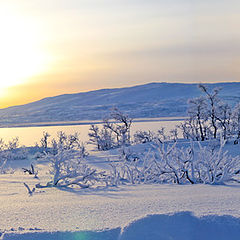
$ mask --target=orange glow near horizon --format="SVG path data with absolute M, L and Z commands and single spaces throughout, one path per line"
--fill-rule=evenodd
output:
M 163 1 L 151 0 L 147 1 L 125 0 L 121 1 L 97 0 L 33 0 L 0 0 L 0 108 L 32 102 L 46 97 L 105 88 L 125 87 L 153 82 L 179 82 L 184 83 L 215 82 L 240 82 L 239 58 L 240 50 L 239 44 L 240 34 L 238 24 L 239 20 L 240 2 L 236 0 L 210 1 L 206 0 L 198 1 L 183 0 Z

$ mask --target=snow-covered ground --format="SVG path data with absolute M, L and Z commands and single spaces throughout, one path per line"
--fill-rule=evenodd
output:
M 205 185 L 201 184 L 191 185 L 155 184 L 123 185 L 115 187 L 88 189 L 72 188 L 49 188 L 39 189 L 30 197 L 23 183 L 25 182 L 32 188 L 39 182 L 46 183 L 49 179 L 47 164 L 43 162 L 38 164 L 39 176 L 40 180 L 34 178 L 30 175 L 24 174 L 20 167 L 30 165 L 27 161 L 19 160 L 15 162 L 9 162 L 9 166 L 14 168 L 15 172 L 0 175 L 0 230 L 2 239 L 84 239 L 88 240 L 103 239 L 120 240 L 125 239 L 129 240 L 142 239 L 153 240 L 182 239 L 186 240 L 209 239 L 239 239 L 240 233 L 240 184 L 230 183 L 226 185 Z M 104 160 L 117 158 L 117 150 L 103 152 L 91 151 L 88 160 L 91 164 L 102 168 L 106 166 Z M 235 155 L 239 155 L 239 146 L 231 144 L 225 146 Z M 148 145 L 133 146 L 132 150 L 144 151 L 148 150 Z
M 239 239 L 240 227 L 240 201 L 240 187 L 236 185 L 220 186 L 192 185 L 185 185 L 181 186 L 173 185 L 143 185 L 94 190 L 67 190 L 54 188 L 36 192 L 33 196 L 29 197 L 22 183 L 24 181 L 29 182 L 29 176 L 19 176 L 4 175 L 1 179 L 0 191 L 1 191 L 0 205 L 1 221 L 1 231 L 6 233 L 3 239 L 72 239 L 76 238 L 64 238 L 65 231 L 77 232 L 83 232 L 89 237 L 76 239 L 226 239 L 226 234 L 233 233 L 232 239 Z M 47 238 L 49 232 L 55 232 L 52 236 L 52 238 Z M 107 231 L 100 233 L 96 233 L 96 231 Z M 35 235 L 36 232 L 45 234 Z M 209 216 L 204 218 L 198 218 L 203 216 Z M 212 238 L 213 232 L 216 238 Z M 69 234 L 75 237 L 75 233 Z M 21 238 L 18 234 L 24 234 Z M 59 231 L 63 234 L 55 233 Z M 58 238 L 58 234 L 62 237 Z

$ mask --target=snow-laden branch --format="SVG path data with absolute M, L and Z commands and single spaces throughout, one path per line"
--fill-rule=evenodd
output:
M 212 149 L 211 146 L 202 146 L 199 141 L 197 145 L 191 142 L 189 148 L 179 148 L 176 143 L 167 145 L 158 141 L 154 144 L 154 150 L 150 151 L 142 158 L 131 158 L 129 155 L 126 160 L 126 154 L 122 156 L 122 162 L 115 164 L 111 164 L 112 169 L 111 174 L 111 183 L 114 185 L 124 183 L 134 184 L 143 183 L 167 183 L 188 184 L 186 183 L 195 184 L 199 183 L 210 184 L 223 184 L 230 181 L 235 181 L 237 176 L 240 174 L 240 156 L 233 157 L 226 151 L 224 151 L 224 146 L 226 142 L 222 137 L 218 148 Z

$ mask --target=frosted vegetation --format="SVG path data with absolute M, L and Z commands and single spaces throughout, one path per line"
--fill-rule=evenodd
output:
M 87 144 L 93 145 L 96 149 L 88 152 L 84 143 L 82 143 L 77 133 L 68 135 L 63 132 L 59 132 L 57 138 L 50 140 L 50 135 L 45 131 L 38 145 L 30 148 L 19 147 L 18 138 L 6 143 L 0 139 L 0 172 L 4 173 L 9 170 L 6 166 L 8 161 L 32 158 L 32 165 L 22 170 L 40 181 L 31 189 L 26 182 L 24 184 L 31 196 L 37 188 L 63 187 L 72 188 L 91 188 L 138 184 L 166 183 L 185 184 L 223 184 L 230 181 L 238 182 L 240 171 L 240 155 L 232 156 L 226 150 L 226 145 L 237 145 L 240 137 L 240 104 L 232 107 L 222 101 L 219 97 L 220 89 L 216 88 L 210 91 L 203 85 L 199 85 L 199 89 L 203 92 L 203 96 L 188 101 L 188 118 L 167 135 L 163 127 L 156 132 L 146 131 L 137 131 L 131 140 L 131 131 L 132 119 L 115 107 L 103 121 L 102 127 L 93 124 L 89 130 L 89 140 Z M 99 167 L 93 159 L 100 152 L 115 152 L 117 157 L 111 159 L 106 156 L 104 160 L 104 166 Z M 45 163 L 49 168 L 50 180 L 40 179 L 41 172 L 35 169 L 38 163 Z M 179 135 L 183 136 L 183 139 L 179 139 Z
M 233 239 L 239 239 L 239 192 L 240 158 L 239 150 L 240 128 L 240 104 L 230 107 L 219 98 L 220 89 L 214 89 L 210 92 L 205 86 L 200 85 L 203 96 L 188 101 L 188 118 L 177 127 L 167 132 L 162 127 L 156 131 L 140 131 L 132 132 L 132 125 L 133 119 L 115 107 L 104 119 L 102 125 L 92 125 L 89 130 L 89 138 L 87 142 L 82 142 L 78 133 L 70 134 L 60 131 L 54 139 L 48 132 L 43 132 L 42 138 L 32 147 L 20 146 L 18 138 L 14 138 L 8 142 L 0 141 L 0 170 L 1 174 L 0 195 L 0 210 L 1 214 L 0 239 L 73 239 L 77 238 L 96 239 Z

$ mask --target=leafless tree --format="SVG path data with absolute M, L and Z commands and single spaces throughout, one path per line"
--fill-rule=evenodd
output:
M 93 124 L 89 130 L 89 136 L 90 138 L 89 143 L 95 145 L 96 145 L 98 150 L 107 150 L 116 147 L 118 147 L 126 145 L 130 145 L 131 140 L 130 139 L 130 131 L 132 123 L 132 119 L 130 118 L 125 114 L 116 108 L 114 108 L 111 112 L 109 116 L 103 120 L 103 125 L 101 129 L 97 126 Z
M 105 119 L 104 122 L 104 126 L 112 131 L 116 136 L 117 142 L 119 146 L 124 145 L 129 145 L 130 143 L 130 130 L 132 123 L 132 119 L 118 109 L 116 108 L 115 108 L 111 111 L 110 116 L 110 118 L 112 118 L 114 122 L 111 122 L 109 118 Z
M 47 132 L 43 132 L 43 136 L 40 141 L 41 146 L 44 151 L 47 151 L 48 147 L 48 140 L 50 136 L 51 135 Z
M 208 119 L 207 112 L 207 106 L 206 99 L 203 97 L 198 97 L 200 98 L 190 99 L 188 102 L 189 106 L 188 111 L 188 113 L 192 122 L 193 122 L 195 119 L 196 123 L 194 127 L 196 132 L 196 139 L 198 140 L 199 136 L 202 142 L 203 141 L 204 141 L 206 137 L 206 123 Z
M 209 91 L 207 87 L 202 84 L 199 84 L 199 89 L 204 93 L 205 93 L 207 99 L 209 104 L 209 114 L 211 122 L 211 126 L 213 129 L 213 137 L 216 138 L 217 138 L 217 133 L 218 129 L 217 122 L 217 111 L 218 105 L 220 101 L 219 97 L 218 96 L 221 89 L 219 88 L 214 88 L 212 92 Z

